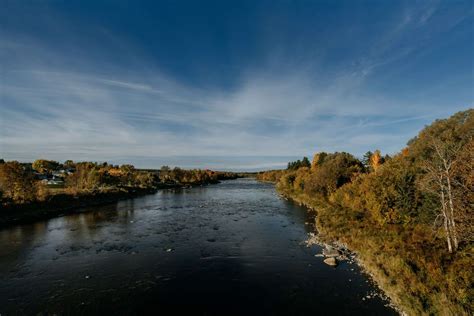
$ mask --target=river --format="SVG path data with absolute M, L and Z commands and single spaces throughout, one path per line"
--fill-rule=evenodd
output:
M 258 182 L 253 179 L 237 179 L 215 185 L 172 191 L 165 191 L 108 205 L 86 208 L 84 212 L 0 230 L 0 312 L 1 316 L 45 313 L 52 314 L 129 314 L 162 313 L 167 315 L 185 312 L 195 315 L 327 315 L 396 315 L 380 297 L 365 298 L 376 289 L 356 265 L 343 262 L 335 268 L 326 265 L 315 254 L 322 252 L 319 246 L 307 247 L 302 243 L 313 228 L 314 217 L 303 208 L 279 198 L 272 184 Z

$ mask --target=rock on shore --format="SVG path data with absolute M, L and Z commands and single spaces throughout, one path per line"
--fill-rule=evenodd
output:
M 333 266 L 337 266 L 337 261 L 335 257 L 330 257 L 323 260 L 325 261 L 322 261 L 328 265 Z

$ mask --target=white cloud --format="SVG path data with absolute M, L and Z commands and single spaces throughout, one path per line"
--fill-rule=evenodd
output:
M 107 157 L 122 156 L 133 154 L 146 157 L 180 155 L 269 155 L 306 154 L 318 149 L 333 150 L 361 150 L 356 146 L 371 147 L 396 139 L 375 131 L 365 130 L 369 126 L 377 126 L 412 120 L 410 118 L 393 120 L 389 122 L 372 122 L 353 125 L 354 118 L 369 118 L 375 115 L 396 116 L 396 107 L 389 103 L 381 105 L 379 97 L 362 97 L 357 94 L 358 83 L 351 82 L 349 76 L 335 81 L 333 85 L 322 89 L 311 85 L 310 80 L 303 74 L 283 75 L 281 81 L 270 78 L 248 78 L 237 91 L 227 93 L 220 91 L 198 91 L 174 84 L 168 86 L 163 83 L 171 81 L 156 76 L 140 82 L 123 79 L 98 77 L 91 74 L 80 74 L 65 72 L 48 72 L 35 70 L 16 72 L 2 88 L 2 115 L 5 119 L 0 129 L 1 138 L 0 145 L 4 156 L 11 159 L 27 157 L 31 159 L 38 157 L 88 159 L 103 160 Z M 160 82 L 158 87 L 152 82 Z M 358 134 L 370 132 L 375 134 Z
M 34 159 L 38 157 L 57 159 L 104 160 L 119 157 L 150 157 L 184 155 L 259 156 L 307 155 L 317 150 L 343 150 L 359 154 L 375 147 L 391 153 L 399 148 L 439 112 L 446 113 L 444 105 L 432 100 L 410 103 L 401 99 L 388 99 L 384 91 L 376 91 L 367 85 L 367 80 L 376 74 L 381 67 L 407 57 L 417 45 L 396 49 L 404 34 L 413 31 L 415 21 L 424 25 L 429 24 L 436 8 L 432 6 L 422 13 L 406 11 L 396 25 L 383 31 L 384 35 L 376 40 L 364 56 L 357 58 L 358 62 L 330 75 L 311 69 L 262 69 L 240 74 L 239 84 L 231 89 L 199 89 L 182 83 L 150 66 L 153 62 L 136 52 L 125 43 L 119 43 L 121 47 L 127 47 L 127 54 L 133 62 L 125 69 L 113 67 L 113 71 L 96 70 L 93 60 L 78 57 L 78 64 L 88 66 L 83 69 L 70 64 L 74 56 L 64 56 L 34 39 L 6 35 L 0 42 L 0 47 L 5 48 L 0 96 L 0 155 L 8 159 Z M 397 134 L 385 127 L 404 126 Z M 245 165 L 257 168 L 263 164 L 257 163 Z M 121 41 L 109 34 L 115 43 Z

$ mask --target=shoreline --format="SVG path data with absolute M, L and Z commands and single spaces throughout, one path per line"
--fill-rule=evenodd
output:
M 45 220 L 66 215 L 77 214 L 88 212 L 83 208 L 94 206 L 100 206 L 114 203 L 125 200 L 147 195 L 155 194 L 159 191 L 176 190 L 221 183 L 220 181 L 216 182 L 193 184 L 174 184 L 162 185 L 155 188 L 120 188 L 107 191 L 85 192 L 75 194 L 77 195 L 64 193 L 51 196 L 47 201 L 41 201 L 23 205 L 18 205 L 2 206 L 0 214 L 0 229 L 26 224 L 30 224 L 38 221 Z
M 289 194 L 281 192 L 275 187 L 275 188 L 280 197 L 307 209 L 308 212 L 315 212 L 316 215 L 314 229 L 315 227 L 315 232 L 309 234 L 308 239 L 304 241 L 307 247 L 314 245 L 318 245 L 325 249 L 331 248 L 336 250 L 341 253 L 338 259 L 340 261 L 345 261 L 350 264 L 355 263 L 361 270 L 373 283 L 376 287 L 379 293 L 374 294 L 387 302 L 387 306 L 391 308 L 401 315 L 404 316 L 409 315 L 405 312 L 404 312 L 401 306 L 395 302 L 395 298 L 386 290 L 382 287 L 381 282 L 370 270 L 367 264 L 363 261 L 358 252 L 351 248 L 346 244 L 337 239 L 325 237 L 323 232 L 321 233 L 322 228 L 316 219 L 317 219 L 318 213 L 317 208 L 301 198 L 290 196 Z M 319 255 L 327 258 L 331 257 L 324 255 L 324 251 Z

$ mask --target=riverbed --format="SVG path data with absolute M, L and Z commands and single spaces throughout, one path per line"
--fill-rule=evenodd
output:
M 373 295 L 375 287 L 356 265 L 342 262 L 335 268 L 323 263 L 320 246 L 305 247 L 304 241 L 313 230 L 314 216 L 305 209 L 280 198 L 271 184 L 258 182 L 253 179 L 237 179 L 210 186 L 164 191 L 107 205 L 83 209 L 80 213 L 0 230 L 0 315 L 48 314 L 140 314 L 149 313 L 176 314 L 184 312 L 198 315 L 397 315 L 383 299 Z

